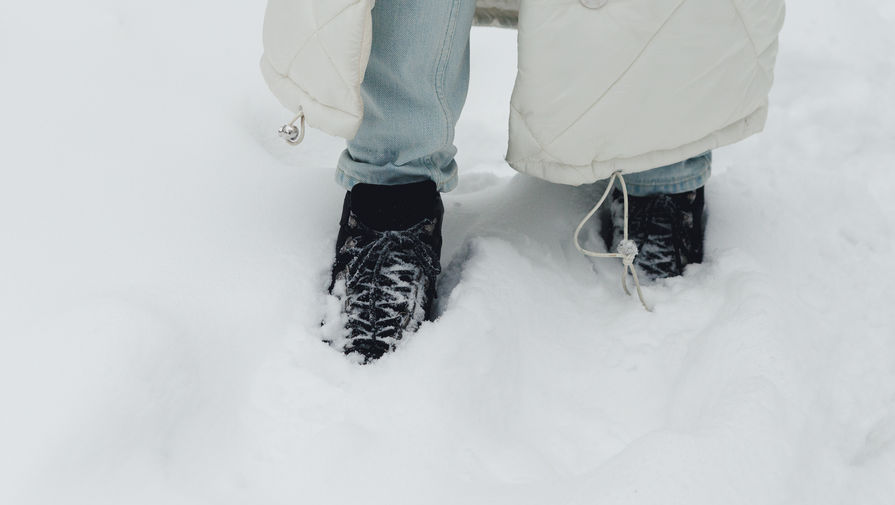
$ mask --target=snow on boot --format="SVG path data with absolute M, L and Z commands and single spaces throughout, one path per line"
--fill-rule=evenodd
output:
M 629 196 L 629 238 L 634 241 L 640 250 L 633 263 L 646 277 L 654 280 L 682 275 L 687 264 L 703 262 L 704 226 L 704 190 L 701 186 L 698 190 L 677 194 L 659 194 L 642 197 Z M 614 188 L 609 212 L 603 223 L 602 234 L 608 250 L 614 251 L 623 237 L 624 213 L 624 204 L 622 192 Z
M 440 272 L 441 232 L 443 213 L 443 204 L 434 183 L 426 182 L 395 186 L 359 184 L 346 194 L 337 242 L 330 292 L 340 300 L 346 321 L 343 336 L 329 343 L 364 364 L 374 361 L 394 349 L 405 334 L 415 332 L 423 321 L 431 319 L 437 277 Z

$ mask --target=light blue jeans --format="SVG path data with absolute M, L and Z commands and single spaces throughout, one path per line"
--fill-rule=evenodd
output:
M 364 118 L 357 134 L 340 156 L 336 176 L 337 182 L 348 189 L 359 183 L 394 185 L 433 180 L 441 191 L 450 191 L 456 187 L 458 180 L 455 160 L 454 129 L 465 101 L 469 82 L 469 37 L 475 9 L 475 0 L 377 0 L 372 12 L 373 32 L 371 53 L 361 91 L 365 106 Z M 624 177 L 631 195 L 640 196 L 658 193 L 679 193 L 693 190 L 704 185 L 711 172 L 711 152 L 677 163 Z

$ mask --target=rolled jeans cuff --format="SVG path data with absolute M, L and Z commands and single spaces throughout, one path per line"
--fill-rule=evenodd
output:
M 447 192 L 455 189 L 458 183 L 458 167 L 451 153 L 439 153 L 430 157 L 419 159 L 407 164 L 397 165 L 391 163 L 384 165 L 376 165 L 354 160 L 346 149 L 341 155 L 338 162 L 335 177 L 337 183 L 349 191 L 355 184 L 400 185 L 432 180 L 440 192 Z
M 712 157 L 712 152 L 710 151 L 681 162 L 653 169 L 624 176 L 628 192 L 632 196 L 642 197 L 658 194 L 678 194 L 693 191 L 705 185 L 711 175 Z

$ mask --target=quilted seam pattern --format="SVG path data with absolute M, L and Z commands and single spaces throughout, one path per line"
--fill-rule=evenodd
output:
M 285 106 L 295 111 L 302 107 L 309 124 L 335 135 L 351 137 L 359 126 L 363 112 L 360 88 L 369 52 L 372 0 L 270 0 L 265 19 L 265 54 L 262 60 L 262 71 L 270 87 Z
M 588 91 L 594 98 L 588 102 L 581 101 L 581 92 L 564 86 L 562 64 L 540 69 L 548 54 L 537 54 L 534 62 L 531 55 L 519 54 L 521 71 L 513 97 L 510 124 L 510 144 L 506 160 L 516 169 L 548 180 L 570 184 L 583 184 L 606 178 L 614 171 L 636 172 L 679 161 L 708 150 L 739 141 L 763 129 L 767 113 L 767 95 L 773 80 L 773 65 L 777 48 L 777 33 L 782 23 L 782 0 L 765 0 L 766 5 L 779 8 L 779 16 L 773 11 L 752 12 L 752 19 L 761 19 L 765 45 L 758 45 L 753 30 L 736 0 L 729 0 L 728 11 L 706 0 L 680 0 L 626 65 L 601 87 Z M 668 76 L 658 72 L 670 41 L 680 40 L 681 29 L 707 7 L 716 9 L 705 16 L 725 16 L 725 12 L 731 12 L 725 23 L 736 22 L 747 52 L 724 60 L 707 60 L 705 65 L 721 66 L 717 74 L 707 74 L 706 92 L 716 94 L 704 105 L 700 104 L 699 90 L 685 96 L 687 103 L 692 103 L 692 116 L 701 119 L 705 133 L 684 122 L 677 125 L 678 139 L 671 142 L 644 131 L 647 147 L 634 151 L 621 145 L 609 145 L 608 155 L 595 150 L 596 155 L 584 158 L 600 141 L 610 142 L 616 125 L 622 127 L 619 137 L 636 138 L 640 134 L 635 130 L 623 130 L 654 116 L 668 122 L 676 110 L 652 111 L 648 105 L 630 101 L 626 96 L 640 96 L 649 89 L 661 92 Z M 557 9 L 557 17 L 549 26 L 540 22 L 547 10 L 543 3 L 523 0 L 522 8 L 540 8 L 538 20 L 533 22 L 531 12 L 520 28 L 520 46 L 531 48 L 544 44 L 551 48 L 552 38 L 567 36 L 556 25 L 568 26 L 574 22 L 560 16 L 570 15 Z M 600 71 L 602 58 L 585 47 L 611 48 L 610 40 L 576 48 L 595 62 L 589 72 Z M 571 96 L 572 111 L 550 107 L 551 97 Z M 725 33 L 717 44 L 736 49 L 737 45 L 736 29 Z M 579 41 L 587 27 L 578 27 L 564 42 Z M 631 14 L 611 0 L 606 9 L 617 6 L 618 17 Z M 687 82 L 688 76 L 671 77 L 672 83 Z M 663 35 L 674 19 L 675 27 L 671 35 Z M 650 80 L 644 79 L 655 65 L 656 71 Z M 710 119 L 723 110 L 728 114 Z M 603 131 L 609 132 L 609 137 L 601 137 Z M 630 120 L 626 111 L 632 111 Z
M 784 12 L 783 0 L 612 0 L 602 9 L 588 9 L 575 0 L 478 0 L 477 21 L 494 26 L 512 26 L 519 23 L 520 69 L 511 104 L 508 162 L 518 170 L 556 182 L 578 185 L 605 178 L 615 171 L 635 172 L 671 163 L 745 138 L 763 129 Z M 371 14 L 374 0 L 270 0 L 265 23 L 265 53 L 261 68 L 272 90 L 289 109 L 303 108 L 309 124 L 335 135 L 352 138 L 364 115 L 360 90 L 371 44 Z

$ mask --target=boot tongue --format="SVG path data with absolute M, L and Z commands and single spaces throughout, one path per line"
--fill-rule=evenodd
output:
M 360 184 L 355 185 L 350 192 L 350 204 L 351 212 L 365 225 L 378 231 L 390 231 L 407 229 L 423 220 L 437 217 L 436 203 L 438 195 L 435 183 L 430 180 L 416 183 L 390 186 L 382 185 Z

